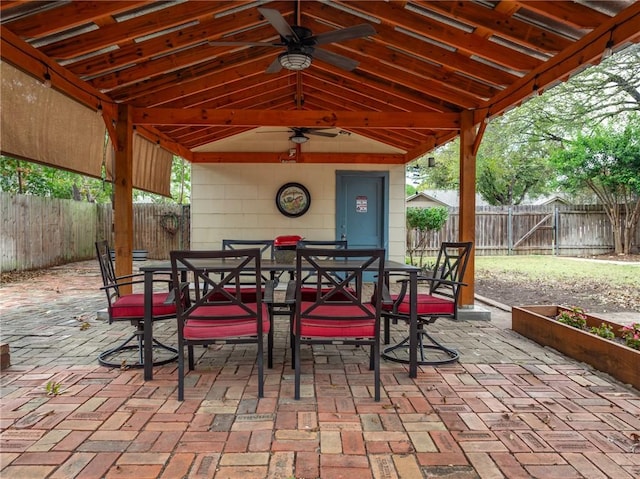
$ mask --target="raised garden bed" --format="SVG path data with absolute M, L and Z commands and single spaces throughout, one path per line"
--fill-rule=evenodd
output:
M 581 330 L 561 323 L 554 319 L 562 310 L 569 310 L 560 306 L 550 305 L 537 305 L 533 306 L 512 307 L 512 330 L 540 344 L 554 349 L 569 357 L 588 364 L 599 370 L 608 374 L 620 381 L 640 390 L 640 351 L 629 347 L 618 341 L 605 339 L 587 331 Z M 618 339 L 620 335 L 619 329 L 623 326 L 597 316 L 586 314 L 587 328 L 598 327 L 603 323 L 610 325 Z

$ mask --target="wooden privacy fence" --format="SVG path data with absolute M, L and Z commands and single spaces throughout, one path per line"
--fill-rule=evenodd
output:
M 479 207 L 476 211 L 475 240 L 475 251 L 477 255 L 496 255 L 553 254 L 571 256 L 602 254 L 610 252 L 614 249 L 611 225 L 605 213 L 600 205 L 572 205 L 564 207 L 521 206 L 509 207 Z M 458 241 L 459 221 L 458 207 L 449 209 L 449 217 L 443 228 L 439 231 L 422 233 L 415 229 L 410 236 L 415 245 L 421 234 L 426 236 L 425 255 L 436 255 L 442 241 Z M 636 228 L 634 245 L 640 245 L 640 228 Z
M 94 241 L 104 239 L 113 245 L 112 222 L 113 209 L 110 204 L 98 204 L 0 192 L 0 271 L 28 270 L 93 258 L 95 254 Z M 476 210 L 476 255 L 537 254 L 582 255 L 609 253 L 613 250 L 611 224 L 599 205 L 556 207 L 535 206 L 501 207 L 483 207 Z M 165 204 L 134 204 L 134 249 L 147 250 L 150 259 L 167 258 L 172 249 L 188 249 L 190 242 L 190 206 Z M 458 208 L 451 208 L 449 218 L 441 231 L 427 233 L 425 254 L 432 255 L 436 253 L 442 241 L 454 241 L 458 239 Z M 640 228 L 636 228 L 634 245 L 640 245 Z M 413 242 L 420 233 L 414 230 L 411 235 Z
M 0 272 L 18 271 L 42 268 L 95 257 L 95 241 L 106 239 L 113 245 L 112 221 L 113 213 L 111 204 L 99 204 L 39 197 L 30 195 L 18 195 L 0 192 Z M 156 259 L 167 258 L 172 249 L 188 248 L 190 243 L 190 207 L 170 204 L 134 204 L 134 249 L 148 250 L 148 258 Z
M 96 205 L 90 203 L 39 197 L 28 195 L 16 195 L 0 192 L 0 272 L 29 270 L 84 259 L 95 255 L 96 221 Z
M 149 204 L 134 204 L 133 215 L 134 232 L 133 239 L 133 250 L 147 250 L 149 259 L 168 259 L 170 250 L 188 249 L 190 242 L 190 209 L 189 205 Z M 114 242 L 112 227 L 113 221 L 113 210 L 111 204 L 97 205 L 97 237 L 107 239 L 112 246 Z

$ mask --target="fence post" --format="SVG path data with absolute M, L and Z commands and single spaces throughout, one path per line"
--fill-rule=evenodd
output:
M 508 215 L 507 234 L 508 236 L 507 241 L 508 251 L 508 255 L 512 255 L 513 237 L 513 215 L 512 208 L 510 205 L 508 208 Z
M 558 232 L 559 224 L 559 210 L 558 206 L 554 207 L 553 230 L 553 252 L 555 255 L 559 255 L 559 230 Z

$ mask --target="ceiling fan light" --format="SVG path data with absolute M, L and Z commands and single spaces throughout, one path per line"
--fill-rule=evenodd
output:
M 280 54 L 278 58 L 280 63 L 282 67 L 289 70 L 298 71 L 303 70 L 309 67 L 312 61 L 312 57 L 306 53 L 290 52 L 285 52 Z
M 297 134 L 290 137 L 290 141 L 294 142 L 292 143 L 300 144 L 304 143 L 309 140 L 309 138 L 302 134 Z

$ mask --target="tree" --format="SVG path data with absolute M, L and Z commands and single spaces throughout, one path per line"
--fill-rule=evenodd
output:
M 90 202 L 105 203 L 111 202 L 113 189 L 111 182 L 86 176 L 63 170 L 5 156 L 0 156 L 0 191 L 4 191 L 18 194 L 31 194 L 39 196 L 66 199 L 85 200 Z M 190 184 L 191 172 L 188 162 L 180 157 L 174 156 L 172 165 L 170 190 L 173 197 L 169 198 L 134 189 L 133 196 L 134 201 L 145 201 L 157 203 L 169 203 L 188 204 L 190 200 L 191 182 Z
M 92 202 L 109 202 L 111 197 L 111 184 L 98 179 L 91 178 L 67 171 L 5 156 L 0 156 L 0 190 L 20 194 L 31 194 L 39 196 L 66 199 L 84 200 Z
M 640 217 L 640 116 L 635 116 L 622 132 L 602 127 L 595 128 L 592 135 L 580 134 L 575 141 L 567 142 L 565 148 L 557 150 L 551 159 L 562 176 L 559 181 L 570 190 L 575 191 L 585 187 L 591 190 L 604 205 L 606 214 L 612 225 L 615 254 L 629 254 Z
M 414 164 L 408 168 L 413 181 L 417 184 L 417 191 L 431 188 L 442 189 L 457 189 L 459 185 L 459 141 L 456 139 L 438 148 L 434 151 L 416 160 Z M 435 162 L 435 166 L 428 167 L 428 157 L 434 157 Z
M 573 140 L 581 132 L 586 134 L 598 125 L 613 122 L 626 124 L 630 112 L 640 111 L 640 45 L 634 44 L 574 76 L 568 81 L 546 91 L 540 96 L 534 96 L 522 105 L 500 117 L 493 119 L 487 127 L 477 155 L 477 191 L 491 204 L 519 204 L 525 194 L 534 197 L 548 192 L 554 177 L 547 160 L 553 150 L 564 142 Z M 417 188 L 457 188 L 459 173 L 459 148 L 457 139 L 435 150 L 436 168 L 427 168 L 425 157 L 415 162 L 422 183 Z
M 559 144 L 566 141 L 575 139 L 579 133 L 590 133 L 597 125 L 626 122 L 629 115 L 640 111 L 640 44 L 634 44 L 574 76 L 568 81 L 560 84 L 546 91 L 540 96 L 534 97 L 516 110 L 525 110 L 526 114 L 518 116 L 518 129 L 528 135 L 533 141 Z
M 519 129 L 519 116 L 527 115 L 526 110 L 518 109 L 494 120 L 488 125 L 477 155 L 477 190 L 488 203 L 495 206 L 501 205 L 508 206 L 520 204 L 527 196 L 536 197 L 549 191 L 550 170 L 548 159 L 547 144 L 533 141 L 527 134 Z
M 407 225 L 406 232 L 407 236 L 406 241 L 411 264 L 414 264 L 414 253 L 420 252 L 419 260 L 420 258 L 419 266 L 423 267 L 424 250 L 427 239 L 425 232 L 430 231 L 437 231 L 443 227 L 448 217 L 448 211 L 446 207 L 430 207 L 426 208 L 410 207 L 406 209 L 406 219 Z M 412 238 L 414 230 L 418 230 L 417 240 L 414 245 Z

